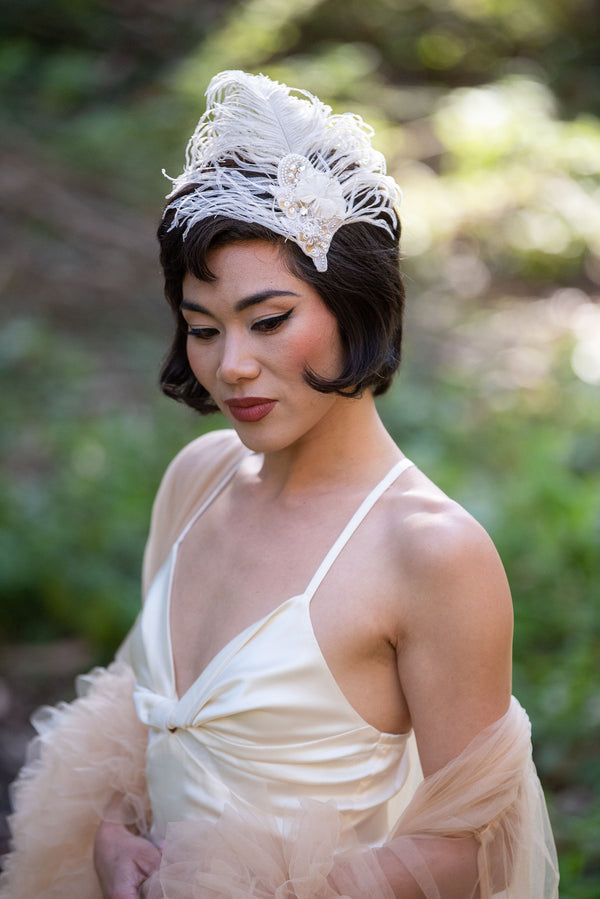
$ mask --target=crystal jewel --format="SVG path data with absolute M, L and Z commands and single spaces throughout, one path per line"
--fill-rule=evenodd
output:
M 339 181 L 327 171 L 316 169 L 307 157 L 296 154 L 288 154 L 280 160 L 278 167 L 278 189 L 276 193 L 276 199 L 281 209 L 293 222 L 289 223 L 293 238 L 299 244 L 303 251 L 313 259 L 316 269 L 324 272 L 327 267 L 327 254 L 333 234 L 343 224 L 346 214 L 346 203 Z

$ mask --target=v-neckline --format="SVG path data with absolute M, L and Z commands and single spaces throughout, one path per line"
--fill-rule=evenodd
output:
M 247 456 L 244 456 L 223 478 L 191 518 L 173 545 L 169 556 L 170 568 L 167 587 L 166 621 L 167 646 L 173 695 L 177 703 L 181 704 L 212 669 L 222 670 L 219 665 L 221 658 L 234 644 L 247 642 L 270 619 L 283 609 L 287 604 L 308 598 L 309 603 L 331 566 L 354 532 L 386 489 L 413 463 L 405 457 L 393 465 L 365 496 L 340 532 L 317 568 L 306 589 L 302 592 L 288 597 L 258 619 L 248 625 L 227 641 L 210 659 L 199 674 L 182 693 L 179 692 L 173 648 L 171 621 L 172 590 L 176 569 L 178 550 L 183 540 L 198 519 L 217 498 L 233 478 Z M 230 657 L 234 655 L 237 650 L 233 650 Z
M 196 689 L 204 679 L 211 680 L 211 674 L 217 675 L 237 653 L 239 649 L 255 635 L 264 625 L 287 605 L 295 601 L 304 599 L 306 592 L 296 594 L 284 600 L 264 615 L 248 625 L 228 640 L 211 658 L 199 674 L 181 694 L 177 684 L 171 629 L 171 589 L 175 568 L 176 552 L 169 578 L 166 614 L 167 626 L 167 645 L 171 679 L 174 698 L 178 704 L 183 704 L 192 692 L 196 693 Z M 222 664 L 222 657 L 227 655 L 226 659 Z

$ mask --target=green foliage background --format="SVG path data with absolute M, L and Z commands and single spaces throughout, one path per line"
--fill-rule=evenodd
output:
M 395 388 L 380 404 L 385 420 L 404 451 L 485 524 L 498 546 L 513 585 L 516 619 L 514 690 L 533 718 L 536 761 L 547 793 L 560 852 L 563 899 L 591 899 L 600 895 L 600 684 L 600 592 L 597 585 L 600 532 L 600 443 L 598 436 L 600 377 L 600 73 L 597 62 L 599 5 L 591 0 L 344 0 L 247 0 L 241 3 L 134 0 L 26 0 L 0 11 L 0 122 L 4 134 L 1 225 L 7 249 L 2 262 L 0 364 L 3 471 L 0 489 L 0 633 L 3 647 L 85 636 L 92 661 L 107 661 L 139 607 L 138 571 L 153 493 L 170 456 L 208 424 L 159 396 L 154 385 L 170 322 L 162 304 L 153 233 L 167 186 L 160 169 L 177 174 L 210 77 L 223 67 L 260 71 L 315 92 L 338 110 L 360 111 L 377 130 L 376 142 L 404 190 L 404 269 L 409 293 L 405 365 Z

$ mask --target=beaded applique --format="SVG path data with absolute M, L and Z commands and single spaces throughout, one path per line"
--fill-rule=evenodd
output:
M 346 205 L 341 186 L 336 178 L 325 172 L 317 171 L 306 157 L 296 154 L 287 154 L 278 164 L 278 181 L 281 189 L 276 193 L 277 202 L 287 217 L 291 220 L 290 227 L 295 233 L 294 239 L 306 254 L 312 258 L 318 271 L 325 271 L 327 267 L 327 253 L 334 233 L 343 224 L 346 211 Z

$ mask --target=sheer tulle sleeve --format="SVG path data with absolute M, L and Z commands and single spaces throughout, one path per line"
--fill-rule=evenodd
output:
M 79 698 L 72 703 L 39 709 L 32 720 L 39 734 L 30 745 L 27 763 L 13 786 L 13 804 L 15 811 L 10 820 L 13 850 L 7 858 L 0 885 L 1 899 L 102 899 L 92 859 L 94 837 L 109 799 L 117 792 L 126 798 L 127 822 L 145 834 L 149 823 L 149 806 L 144 775 L 147 730 L 137 719 L 132 697 L 133 677 L 131 669 L 122 662 L 116 662 L 107 669 L 98 669 L 78 679 Z
M 425 899 L 489 899 L 497 895 L 507 899 L 552 899 L 558 895 L 558 865 L 544 797 L 531 755 L 530 722 L 514 696 L 507 714 L 480 733 L 457 758 L 421 783 L 412 800 L 397 822 L 384 849 L 375 853 L 387 870 L 396 868 L 419 887 Z M 332 873 L 333 881 L 342 892 L 356 881 L 353 852 L 339 857 Z
M 142 576 L 142 591 L 144 596 L 179 535 L 212 488 L 231 468 L 235 468 L 248 453 L 233 430 L 218 430 L 206 434 L 196 439 L 183 448 L 170 463 L 163 477 L 154 501 L 149 534 L 144 553 Z

